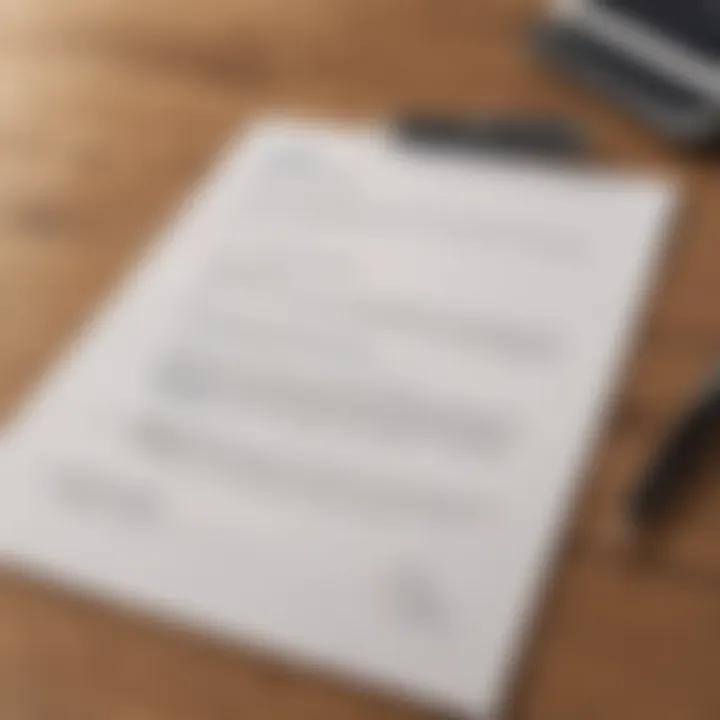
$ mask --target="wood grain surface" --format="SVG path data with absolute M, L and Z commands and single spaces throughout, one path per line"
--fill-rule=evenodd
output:
M 618 505 L 668 426 L 720 352 L 720 160 L 692 158 L 672 151 L 601 101 L 540 69 L 523 52 L 523 35 L 539 8 L 529 0 L 62 0 L 3 0 L 0 4 L 0 411 L 6 418 L 177 207 L 227 138 L 255 116 L 277 111 L 349 117 L 387 117 L 400 111 L 485 112 L 532 109 L 571 115 L 587 125 L 606 164 L 671 173 L 686 187 L 686 210 L 652 298 L 634 358 L 624 374 L 611 423 L 597 451 L 580 507 L 571 522 L 564 556 L 541 609 L 508 714 L 522 720 L 715 720 L 720 714 L 720 483 L 704 482 L 649 557 L 638 560 L 612 541 L 611 530 Z M 230 649 L 110 607 L 84 601 L 4 571 L 0 575 L 0 719 L 5 720 L 419 720 L 435 714 L 259 657 L 250 650 Z M 707 480 L 720 476 L 718 455 L 708 461 Z

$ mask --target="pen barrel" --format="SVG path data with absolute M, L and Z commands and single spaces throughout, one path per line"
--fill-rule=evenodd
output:
M 632 495 L 628 507 L 629 519 L 636 524 L 650 520 L 665 509 L 680 491 L 700 452 L 720 422 L 720 375 L 703 399 L 670 436 L 636 492 Z

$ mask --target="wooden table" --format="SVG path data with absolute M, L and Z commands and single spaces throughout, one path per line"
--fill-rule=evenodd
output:
M 720 708 L 720 483 L 703 484 L 649 559 L 636 564 L 608 538 L 620 495 L 636 478 L 654 446 L 697 382 L 720 354 L 720 165 L 676 155 L 598 100 L 535 66 L 522 52 L 522 35 L 535 11 L 530 0 L 26 0 L 5 0 L 0 6 L 0 411 L 8 414 L 173 211 L 232 130 L 258 113 L 281 110 L 377 117 L 407 109 L 441 111 L 497 111 L 530 108 L 568 114 L 587 123 L 608 163 L 672 172 L 687 186 L 688 208 L 652 302 L 634 360 L 626 372 L 612 422 L 599 449 L 552 588 L 543 608 L 518 683 L 512 715 L 525 720 L 716 720 Z M 0 573 L 0 719 L 5 720 L 324 720 L 430 718 L 431 714 L 195 637 L 38 585 L 9 572 Z M 708 463 L 708 474 L 719 475 L 720 457 Z

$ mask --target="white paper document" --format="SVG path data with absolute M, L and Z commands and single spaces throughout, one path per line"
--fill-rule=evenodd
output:
M 299 124 L 264 123 L 231 150 L 173 228 L 86 329 L 83 337 L 49 375 L 3 438 L 0 454 L 0 558 L 82 589 L 189 623 L 195 627 L 474 717 L 493 717 L 508 690 L 540 591 L 643 303 L 674 207 L 674 190 L 664 181 L 598 172 L 440 154 L 400 146 L 383 131 L 332 130 Z

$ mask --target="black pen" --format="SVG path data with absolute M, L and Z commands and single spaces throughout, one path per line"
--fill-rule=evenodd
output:
M 711 440 L 720 423 L 720 370 L 702 393 L 699 400 L 671 433 L 637 489 L 633 492 L 625 509 L 625 521 L 632 527 L 641 528 L 665 513 L 682 491 L 686 479 L 699 455 Z
M 476 152 L 507 157 L 526 157 L 553 160 L 579 160 L 590 155 L 590 144 L 584 130 L 574 121 L 558 117 L 512 113 L 485 117 L 412 115 L 400 119 L 394 126 L 395 133 L 401 142 L 425 148 L 435 148 L 447 152 L 457 151 L 464 154 Z

